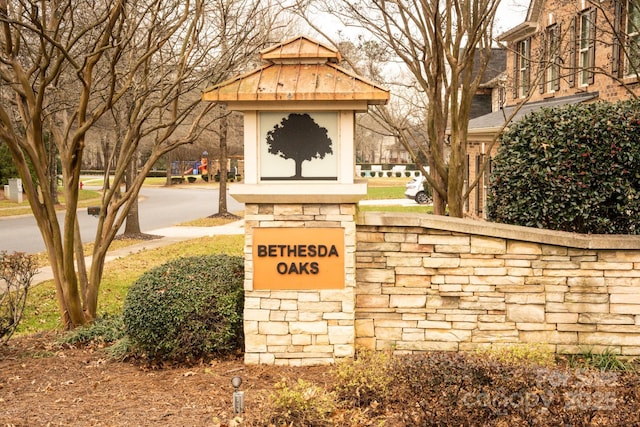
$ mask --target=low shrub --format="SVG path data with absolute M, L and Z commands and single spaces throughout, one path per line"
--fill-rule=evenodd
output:
M 520 344 L 518 345 L 495 345 L 489 348 L 479 350 L 477 354 L 489 357 L 501 362 L 518 364 L 520 363 L 544 366 L 554 366 L 556 361 L 555 353 L 548 348 L 541 344 Z
M 466 357 L 460 354 L 435 353 L 426 355 L 413 355 L 394 359 L 393 373 L 394 395 L 401 408 L 406 425 L 448 425 L 445 420 L 453 425 L 465 425 L 469 420 L 484 419 L 490 415 L 488 408 L 479 405 L 467 404 L 469 394 L 480 395 L 492 380 L 480 366 L 481 358 Z
M 390 364 L 390 356 L 386 353 L 361 349 L 357 353 L 355 359 L 337 363 L 333 368 L 333 373 L 336 379 L 333 389 L 338 399 L 342 402 L 359 407 L 366 407 L 375 402 L 383 403 L 388 396 L 391 379 L 389 374 Z
M 3 250 L 0 254 L 0 343 L 7 343 L 19 325 L 22 319 L 30 286 L 33 278 L 38 272 L 36 257 L 20 252 L 15 252 L 10 254 Z
M 147 172 L 146 177 L 151 178 L 161 178 L 166 177 L 167 171 L 163 170 L 154 170 Z
M 528 345 L 515 348 L 501 348 L 497 351 L 480 353 L 459 353 L 439 352 L 389 357 L 383 353 L 359 351 L 354 362 L 347 361 L 334 366 L 330 377 L 334 383 L 329 392 L 313 383 L 301 379 L 294 383 L 278 382 L 269 399 L 269 409 L 263 413 L 258 425 L 289 426 L 363 426 L 382 425 L 425 426 L 547 426 L 640 425 L 640 376 L 630 371 L 602 371 L 583 365 L 576 370 L 555 364 L 547 365 L 547 358 L 538 356 L 547 352 L 544 346 Z M 385 386 L 372 387 L 368 382 L 382 381 L 386 377 Z M 367 392 L 376 388 L 376 401 Z M 369 396 L 369 406 L 364 407 L 364 396 Z
M 128 336 L 124 336 L 124 337 L 116 341 L 106 348 L 105 350 L 110 360 L 119 361 L 124 361 L 132 357 L 137 359 L 140 355 L 138 349 L 133 344 Z
M 582 349 L 581 354 L 571 355 L 568 358 L 569 365 L 574 368 L 589 368 L 604 371 L 636 371 L 635 366 L 631 363 L 620 358 L 619 354 L 608 348 L 601 352 L 596 352 L 591 348 Z
M 74 345 L 84 345 L 92 343 L 104 344 L 105 343 L 112 343 L 124 338 L 125 334 L 123 319 L 121 315 L 108 315 L 106 314 L 97 318 L 92 323 L 77 328 L 65 334 L 58 342 Z
M 583 426 L 596 425 L 635 425 L 639 422 L 637 410 L 640 394 L 638 376 L 627 373 L 603 372 L 591 369 L 574 370 L 557 367 L 548 367 L 527 363 L 505 363 L 490 357 L 456 353 L 433 353 L 394 358 L 393 371 L 393 388 L 390 394 L 394 396 L 396 412 L 400 413 L 404 425 L 436 426 L 455 425 L 481 425 L 485 426 L 520 425 L 552 426 L 563 425 Z
M 150 359 L 180 361 L 197 359 L 213 353 L 227 353 L 241 348 L 244 268 L 242 256 L 210 255 L 182 258 L 171 261 L 144 274 L 133 284 L 125 300 L 123 314 L 126 332 L 133 344 L 140 348 Z
M 298 381 L 291 386 L 284 381 L 275 384 L 275 391 L 269 396 L 269 408 L 267 416 L 267 424 L 278 426 L 296 426 L 317 427 L 332 426 L 331 415 L 336 408 L 334 396 L 323 388 L 299 378 Z

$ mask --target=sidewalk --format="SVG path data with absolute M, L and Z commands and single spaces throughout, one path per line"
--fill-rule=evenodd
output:
M 173 226 L 147 231 L 144 233 L 155 235 L 164 236 L 162 238 L 143 241 L 139 243 L 116 250 L 108 252 L 105 259 L 105 263 L 133 254 L 144 251 L 166 246 L 175 243 L 195 238 L 218 235 L 225 235 L 244 234 L 244 219 L 220 226 L 208 227 Z M 405 199 L 383 200 L 363 200 L 359 202 L 362 205 L 386 205 L 419 206 L 413 199 Z M 33 279 L 32 286 L 53 279 L 53 275 L 50 266 L 40 268 L 39 272 Z M 91 257 L 86 257 L 87 269 L 91 264 Z
M 382 199 L 366 200 L 362 200 L 358 202 L 359 205 L 378 206 L 406 206 L 404 207 L 413 206 L 421 206 L 413 199 L 406 198 L 404 199 Z
M 144 232 L 148 234 L 163 236 L 162 238 L 148 240 L 116 250 L 108 252 L 105 259 L 105 263 L 140 252 L 170 245 L 179 242 L 195 238 L 219 235 L 229 235 L 244 234 L 244 219 L 220 226 L 204 227 L 173 226 Z M 39 273 L 33 278 L 31 286 L 34 286 L 43 282 L 54 279 L 50 266 L 39 268 Z M 91 257 L 86 257 L 87 269 L 91 264 Z

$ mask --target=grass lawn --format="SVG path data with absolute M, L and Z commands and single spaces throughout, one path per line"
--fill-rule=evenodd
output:
M 5 199 L 0 201 L 0 217 L 5 217 L 9 216 L 30 214 L 32 212 L 28 201 L 25 194 L 22 203 L 18 203 Z M 85 208 L 89 206 L 100 204 L 101 193 L 93 190 L 83 190 L 79 190 L 78 208 Z M 65 197 L 60 189 L 59 196 L 59 200 L 60 204 L 58 208 L 60 210 L 65 210 Z
M 405 187 L 396 187 L 398 186 L 390 187 L 377 187 L 369 186 L 367 193 L 366 200 L 373 200 L 396 199 L 401 199 L 405 198 L 404 193 L 405 191 Z
M 155 249 L 134 254 L 106 263 L 99 296 L 99 314 L 116 314 L 121 312 L 124 300 L 129 288 L 142 273 L 175 258 L 208 254 L 224 253 L 239 256 L 243 255 L 244 235 L 222 235 L 186 241 Z M 60 315 L 56 300 L 54 281 L 47 281 L 30 289 L 23 319 L 16 334 L 28 334 L 60 328 Z

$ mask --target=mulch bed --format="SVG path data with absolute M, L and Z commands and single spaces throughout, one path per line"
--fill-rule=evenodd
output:
M 135 363 L 109 361 L 100 349 L 61 348 L 51 335 L 13 338 L 7 346 L 0 347 L 0 426 L 206 426 L 225 425 L 234 417 L 232 403 L 233 387 L 230 380 L 236 375 L 244 379 L 240 389 L 245 391 L 245 424 L 260 419 L 274 384 L 284 378 L 301 378 L 323 385 L 327 380 L 327 367 L 311 367 L 245 366 L 239 358 L 186 367 L 174 367 L 152 368 Z
M 235 425 L 232 402 L 233 387 L 230 379 L 239 375 L 243 381 L 240 389 L 245 391 L 245 410 L 242 426 L 264 426 L 269 407 L 269 397 L 278 382 L 285 380 L 290 384 L 301 379 L 329 390 L 336 382 L 327 366 L 305 367 L 286 367 L 269 365 L 245 366 L 241 357 L 195 364 L 191 366 L 150 366 L 139 361 L 121 362 L 110 360 L 101 347 L 76 348 L 57 344 L 58 335 L 52 333 L 12 338 L 8 345 L 0 346 L 0 427 L 39 426 L 195 426 L 228 427 Z M 582 394 L 593 399 L 611 395 L 613 407 L 593 412 L 591 417 L 574 416 L 567 426 L 640 426 L 640 380 L 633 374 L 627 382 L 622 375 L 610 374 L 604 378 L 619 378 L 593 393 L 586 384 Z M 401 410 L 414 407 L 418 395 L 404 395 L 386 407 L 360 409 L 359 413 L 343 409 L 331 415 L 335 426 L 378 426 L 395 427 L 413 425 Z M 527 425 L 555 426 L 563 424 L 550 413 L 535 421 L 515 412 L 476 424 L 477 418 L 470 425 L 512 426 Z M 440 414 L 429 418 L 429 425 L 447 425 L 446 420 L 457 414 L 449 413 L 453 408 L 441 406 L 441 397 L 452 390 L 425 389 L 423 394 L 430 396 Z M 552 389 L 558 399 L 565 392 L 563 388 Z M 506 384 L 495 384 L 496 391 L 507 390 Z M 583 408 L 589 413 L 595 408 Z

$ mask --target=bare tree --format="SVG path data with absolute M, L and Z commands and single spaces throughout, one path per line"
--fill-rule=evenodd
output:
M 230 171 L 228 167 L 230 156 L 230 147 L 231 149 L 231 156 L 238 147 L 242 150 L 243 145 L 242 141 L 238 137 L 238 131 L 242 129 L 242 120 L 241 115 L 225 110 L 223 106 L 219 106 L 222 108 L 220 119 L 218 122 L 218 129 L 215 133 L 218 139 L 219 188 L 218 205 L 218 212 L 209 216 L 210 218 L 219 217 L 236 219 L 238 216 L 228 211 L 227 202 L 227 178 L 232 176 L 234 180 L 238 171 L 237 165 Z
M 136 198 L 145 176 L 159 158 L 176 147 L 194 141 L 207 123 L 207 112 L 212 106 L 199 103 L 199 94 L 206 84 L 213 84 L 237 69 L 261 44 L 263 27 L 249 13 L 262 9 L 258 0 L 219 0 L 214 2 L 166 0 L 51 0 L 36 3 L 24 0 L 0 0 L 0 81 L 6 89 L 0 109 L 0 138 L 6 142 L 23 181 L 26 193 L 46 246 L 54 277 L 62 320 L 67 328 L 80 325 L 95 318 L 106 251 Z M 107 112 L 128 99 L 132 101 L 127 110 L 129 122 L 121 140 L 110 149 L 107 168 L 114 164 L 112 185 L 104 189 L 91 269 L 87 272 L 77 218 L 80 167 L 87 133 Z M 44 141 L 45 132 L 50 133 L 60 157 L 66 208 L 62 225 L 58 221 L 53 197 L 47 185 L 48 164 Z M 152 142 L 151 154 L 125 191 L 119 194 L 127 168 L 136 154 L 138 143 L 145 138 Z M 226 39 L 229 48 L 226 52 L 216 48 L 215 40 Z M 211 19 L 221 9 L 228 26 Z M 33 165 L 34 179 L 29 172 L 29 161 Z
M 7 143 L 22 180 L 28 199 L 44 240 L 54 276 L 58 300 L 64 324 L 70 326 L 83 324 L 87 318 L 82 301 L 89 291 L 88 283 L 79 283 L 74 264 L 77 246 L 76 232 L 80 166 L 87 130 L 109 107 L 109 102 L 102 102 L 90 107 L 91 97 L 96 84 L 95 75 L 106 51 L 113 48 L 125 7 L 121 0 L 92 2 L 92 7 L 81 7 L 70 0 L 51 1 L 38 3 L 14 0 L 0 0 L 0 74 L 6 95 L 0 107 L 0 137 Z M 49 168 L 45 146 L 45 135 L 48 131 L 59 153 L 63 179 L 63 191 L 67 207 L 62 225 L 58 222 L 54 197 L 47 183 Z M 65 89 L 73 89 L 77 96 L 72 102 L 63 102 L 59 93 Z M 29 171 L 29 161 L 33 166 L 34 178 Z
M 219 189 L 218 212 L 210 217 L 235 217 L 237 216 L 228 212 L 227 203 L 227 182 L 228 170 L 227 166 L 228 154 L 228 134 L 229 128 L 228 113 L 224 112 L 219 121 L 219 130 L 218 134 L 219 140 L 219 162 L 220 170 L 218 171 L 219 181 Z
M 114 177 L 124 176 L 125 193 L 119 197 L 137 194 L 146 174 L 161 157 L 178 146 L 198 140 L 204 130 L 212 125 L 214 121 L 226 122 L 225 114 L 199 100 L 203 86 L 217 83 L 241 71 L 260 49 L 266 45 L 273 14 L 268 2 L 259 2 L 255 0 L 219 0 L 212 3 L 199 2 L 182 29 L 153 52 L 156 41 L 147 34 L 140 38 L 140 44 L 132 48 L 130 58 L 145 56 L 145 66 L 138 68 L 135 60 L 121 61 L 119 65 L 125 75 L 135 69 L 136 73 L 128 95 L 132 100 L 115 106 L 114 122 L 126 124 L 127 132 L 115 135 L 119 146 L 133 148 L 146 144 L 149 152 L 143 165 L 138 165 L 136 152 L 131 150 L 114 152 Z M 126 221 L 125 233 L 139 234 L 140 230 L 137 215 L 137 197 L 133 197 Z M 155 24 L 159 35 L 166 35 L 166 30 Z M 117 225 L 117 219 L 115 224 L 108 224 L 110 229 Z
M 465 193 L 464 176 L 467 141 L 467 126 L 472 101 L 491 56 L 493 22 L 500 0 L 443 0 L 436 2 L 401 0 L 365 0 L 355 1 L 337 0 L 331 3 L 329 11 L 349 25 L 361 27 L 364 34 L 380 43 L 402 62 L 412 75 L 419 93 L 425 100 L 422 104 L 426 138 L 412 148 L 414 159 L 426 158 L 431 173 L 426 177 L 434 190 L 434 213 L 443 214 L 447 205 L 450 216 L 463 216 L 463 202 Z M 405 130 L 412 127 L 392 125 L 392 130 L 407 147 L 411 136 Z M 392 112 L 383 108 L 380 117 L 388 123 L 395 123 Z M 302 0 L 298 3 L 301 12 L 309 10 Z M 322 29 L 315 26 L 321 34 Z

